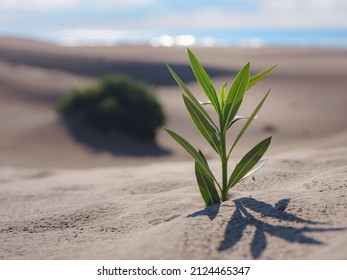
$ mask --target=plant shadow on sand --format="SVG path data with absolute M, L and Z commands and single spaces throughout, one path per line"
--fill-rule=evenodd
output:
M 323 225 L 323 223 L 302 219 L 292 214 L 284 212 L 291 199 L 283 199 L 279 201 L 273 206 L 265 202 L 259 201 L 253 198 L 245 197 L 233 200 L 236 207 L 225 229 L 224 238 L 219 244 L 218 251 L 224 251 L 230 249 L 240 241 L 247 226 L 255 227 L 255 233 L 250 246 L 250 251 L 253 258 L 259 258 L 266 248 L 267 244 L 265 233 L 282 239 L 292 243 L 296 243 L 314 245 L 321 245 L 325 243 L 315 239 L 304 235 L 305 233 L 314 232 L 321 232 L 346 230 L 347 228 L 335 228 L 313 227 L 315 225 Z M 208 216 L 211 221 L 215 219 L 221 207 L 233 207 L 226 205 L 214 205 L 187 216 L 193 218 L 199 216 Z M 258 213 L 262 217 L 270 217 L 282 221 L 294 222 L 297 224 L 304 224 L 305 226 L 299 228 L 288 226 L 272 225 L 255 217 L 249 210 Z

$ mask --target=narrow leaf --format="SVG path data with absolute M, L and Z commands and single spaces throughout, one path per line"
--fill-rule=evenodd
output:
M 206 158 L 201 150 L 199 150 L 199 153 L 201 157 L 204 161 L 209 169 L 210 170 L 208 163 L 206 159 Z M 221 188 L 217 181 L 216 182 L 217 184 L 220 190 L 221 190 Z M 213 179 L 212 176 L 211 178 Z
M 206 161 L 205 160 L 193 146 L 186 140 L 179 135 L 172 131 L 166 128 L 164 128 L 171 137 L 175 140 L 189 153 L 205 172 L 215 180 L 215 182 L 217 182 L 214 176 L 208 166 Z
M 249 83 L 247 89 L 247 90 L 260 81 L 271 73 L 277 65 L 275 65 L 271 67 L 253 76 L 249 79 Z
M 189 113 L 194 124 L 201 134 L 218 154 L 220 153 L 220 146 L 219 137 L 216 132 L 214 128 L 206 117 L 199 110 L 196 106 L 189 98 L 184 95 L 182 95 L 186 107 Z
M 270 89 L 267 93 L 257 106 L 240 131 L 235 140 L 228 154 L 228 158 L 229 157 L 232 151 L 238 142 L 245 132 L 248 127 L 251 123 L 256 117 L 259 111 L 263 105 L 270 92 Z
M 207 161 L 205 156 L 204 155 L 200 149 L 199 152 L 199 153 L 202 158 L 206 163 L 207 165 Z
M 209 101 L 199 101 L 200 105 L 204 105 L 202 106 L 207 105 L 211 105 L 213 104 Z
M 201 65 L 199 61 L 193 53 L 188 49 L 188 55 L 191 67 L 194 74 L 198 82 L 208 98 L 211 102 L 216 111 L 219 115 L 221 114 L 221 110 L 219 104 L 218 98 L 212 82 L 202 65 Z
M 227 83 L 226 83 L 222 85 L 220 89 L 220 106 L 222 110 L 223 110 L 227 94 L 226 96 L 226 87 Z
M 263 166 L 264 166 L 267 161 L 267 159 L 262 159 L 264 160 L 261 160 L 249 171 L 242 177 L 240 181 L 245 179 L 254 173 L 258 170 Z
M 271 137 L 269 137 L 262 141 L 249 151 L 241 160 L 236 166 L 233 172 L 230 177 L 228 184 L 228 189 L 232 188 L 237 183 L 257 164 L 268 148 L 269 145 L 271 141 Z
M 244 116 L 235 116 L 232 122 L 228 128 L 229 130 L 230 126 L 231 126 L 238 121 L 243 119 L 247 119 L 250 117 Z M 257 117 L 256 115 L 255 119 Z
M 174 71 L 168 64 L 167 67 L 173 77 L 177 83 L 183 91 L 186 96 L 195 104 L 196 104 L 199 109 L 209 120 L 212 124 L 216 127 L 211 118 L 206 111 L 201 105 L 200 103 L 191 92 L 189 89 Z
M 234 118 L 235 117 L 240 106 L 247 87 L 249 82 L 250 68 L 250 63 L 247 63 L 239 72 L 235 78 L 228 93 L 225 103 L 223 111 L 224 121 L 224 126 L 223 130 L 225 131 L 231 124 Z
M 200 163 L 195 162 L 195 172 L 198 185 L 201 195 L 207 207 L 208 206 L 220 203 L 220 199 L 214 182 L 212 177 L 207 174 L 206 173 L 203 168 L 198 164 Z

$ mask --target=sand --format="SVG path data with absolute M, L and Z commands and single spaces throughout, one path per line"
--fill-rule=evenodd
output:
M 324 259 L 347 258 L 347 179 L 347 147 L 324 151 L 303 150 L 272 157 L 264 169 L 255 176 L 255 180 L 247 179 L 235 187 L 228 202 L 205 209 L 194 180 L 192 164 L 188 162 L 179 162 L 132 167 L 100 168 L 89 170 L 38 169 L 1 168 L 1 216 L 0 239 L 1 249 L 0 258 L 47 259 L 227 259 L 249 259 L 253 258 L 276 259 Z M 218 162 L 213 161 L 213 167 L 219 167 Z
M 207 48 L 194 50 L 218 85 L 230 80 L 241 65 L 251 59 L 253 74 L 277 63 L 276 72 L 251 90 L 247 96 L 241 109 L 242 114 L 250 114 L 270 86 L 273 91 L 258 117 L 235 152 L 231 166 L 236 163 L 242 154 L 266 136 L 273 135 L 273 142 L 268 153 L 268 163 L 251 178 L 243 181 L 232 190 L 230 200 L 219 206 L 205 208 L 197 189 L 191 160 L 162 130 L 158 131 L 156 144 L 139 142 L 119 133 L 100 135 L 88 128 L 73 127 L 69 129 L 53 108 L 59 98 L 74 88 L 95 83 L 99 77 L 113 72 L 129 74 L 148 83 L 155 89 L 167 116 L 166 126 L 180 133 L 205 150 L 216 174 L 220 172 L 219 162 L 190 123 L 177 87 L 164 68 L 167 61 L 178 73 L 182 73 L 187 84 L 202 99 L 201 91 L 190 75 L 184 48 L 154 48 L 143 46 L 95 47 L 72 48 L 10 38 L 0 38 L 0 259 L 258 259 L 347 259 L 347 113 L 346 108 L 347 52 L 342 50 L 268 48 L 264 49 Z

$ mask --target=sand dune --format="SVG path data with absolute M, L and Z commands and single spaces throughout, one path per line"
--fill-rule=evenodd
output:
M 157 145 L 139 143 L 119 134 L 100 135 L 88 129 L 69 130 L 52 108 L 59 97 L 69 92 L 72 88 L 89 85 L 106 73 L 116 72 L 120 71 L 146 81 L 155 87 L 159 98 L 163 104 L 167 119 L 166 126 L 182 134 L 207 151 L 207 156 L 213 159 L 213 155 L 191 123 L 180 96 L 180 91 L 165 68 L 165 62 L 169 63 L 186 80 L 193 91 L 202 99 L 204 98 L 189 72 L 185 50 L 181 48 L 156 48 L 140 46 L 124 47 L 93 47 L 77 48 L 59 47 L 36 42 L 2 38 L 0 42 L 0 112 L 2 121 L 0 123 L 0 164 L 5 166 L 73 168 L 141 164 L 152 162 L 189 159 L 185 153 L 162 131 L 158 131 Z M 250 114 L 265 92 L 271 87 L 272 92 L 259 117 L 245 136 L 236 152 L 239 156 L 259 141 L 270 134 L 274 136 L 270 153 L 277 153 L 303 147 L 327 148 L 345 145 L 347 139 L 346 104 L 347 56 L 345 51 L 302 49 L 223 49 L 196 49 L 196 53 L 211 72 L 217 86 L 232 79 L 234 72 L 251 58 L 254 72 L 260 71 L 274 64 L 278 65 L 276 71 L 267 79 L 252 89 L 248 95 L 240 112 L 245 115 Z M 100 60 L 108 61 L 109 68 L 106 72 L 100 68 Z M 141 78 L 138 73 L 147 73 Z
M 249 92 L 239 113 L 249 115 L 270 86 L 272 92 L 255 122 L 251 126 L 235 151 L 232 164 L 236 162 L 244 152 L 269 135 L 274 135 L 268 154 L 269 162 L 255 176 L 255 180 L 247 179 L 235 187 L 228 202 L 205 209 L 197 189 L 191 159 L 162 130 L 158 131 L 156 143 L 142 143 L 116 132 L 104 135 L 76 125 L 66 126 L 54 109 L 57 100 L 74 88 L 93 84 L 105 74 L 124 73 L 149 83 L 156 91 L 167 117 L 166 126 L 180 133 L 204 150 L 216 174 L 220 172 L 219 163 L 191 123 L 180 96 L 180 91 L 164 67 L 168 62 L 183 78 L 200 99 L 204 98 L 189 69 L 185 52 L 183 48 L 154 48 L 145 46 L 91 47 L 74 48 L 60 47 L 38 42 L 0 37 L 0 259 L 254 259 L 347 259 L 347 113 L 346 108 L 347 52 L 343 50 L 265 48 L 261 49 L 203 48 L 194 50 L 208 70 L 217 86 L 231 80 L 236 70 L 249 60 L 253 62 L 252 73 L 260 71 L 274 64 L 278 65 L 276 71 Z

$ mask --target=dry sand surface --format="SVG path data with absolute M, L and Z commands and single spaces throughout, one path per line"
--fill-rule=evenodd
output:
M 277 70 L 248 93 L 240 112 L 249 115 L 270 86 L 272 92 L 257 119 L 251 126 L 237 150 L 232 165 L 248 149 L 269 135 L 274 135 L 267 165 L 255 175 L 255 180 L 247 179 L 235 187 L 228 202 L 205 209 L 196 187 L 192 163 L 187 155 L 162 131 L 158 132 L 156 144 L 141 143 L 119 133 L 100 135 L 88 128 L 74 127 L 68 129 L 53 108 L 58 99 L 73 88 L 93 84 L 102 76 L 112 73 L 125 73 L 147 82 L 155 89 L 167 116 L 166 126 L 180 133 L 206 151 L 210 150 L 192 125 L 186 112 L 178 89 L 163 64 L 168 62 L 184 79 L 192 90 L 202 99 L 202 95 L 190 72 L 185 52 L 183 48 L 156 48 L 141 46 L 95 47 L 72 48 L 16 39 L 0 38 L 0 259 L 182 259 L 256 258 L 275 259 L 347 259 L 347 253 L 347 51 L 339 50 L 269 48 L 265 49 L 205 48 L 194 50 L 218 86 L 231 79 L 237 70 L 250 59 L 254 73 L 277 63 Z M 212 152 L 205 152 L 217 174 L 221 169 Z
M 232 193 L 231 200 L 219 207 L 215 206 L 204 209 L 192 172 L 192 163 L 184 162 L 164 163 L 133 167 L 100 168 L 89 170 L 36 169 L 0 168 L 1 194 L 0 258 L 51 259 L 216 259 L 224 258 L 241 259 L 257 258 L 274 259 L 303 259 L 347 258 L 347 180 L 347 147 L 324 151 L 304 150 L 273 156 L 265 168 L 255 176 L 255 180 L 247 179 L 238 185 Z M 213 167 L 220 166 L 214 162 Z

